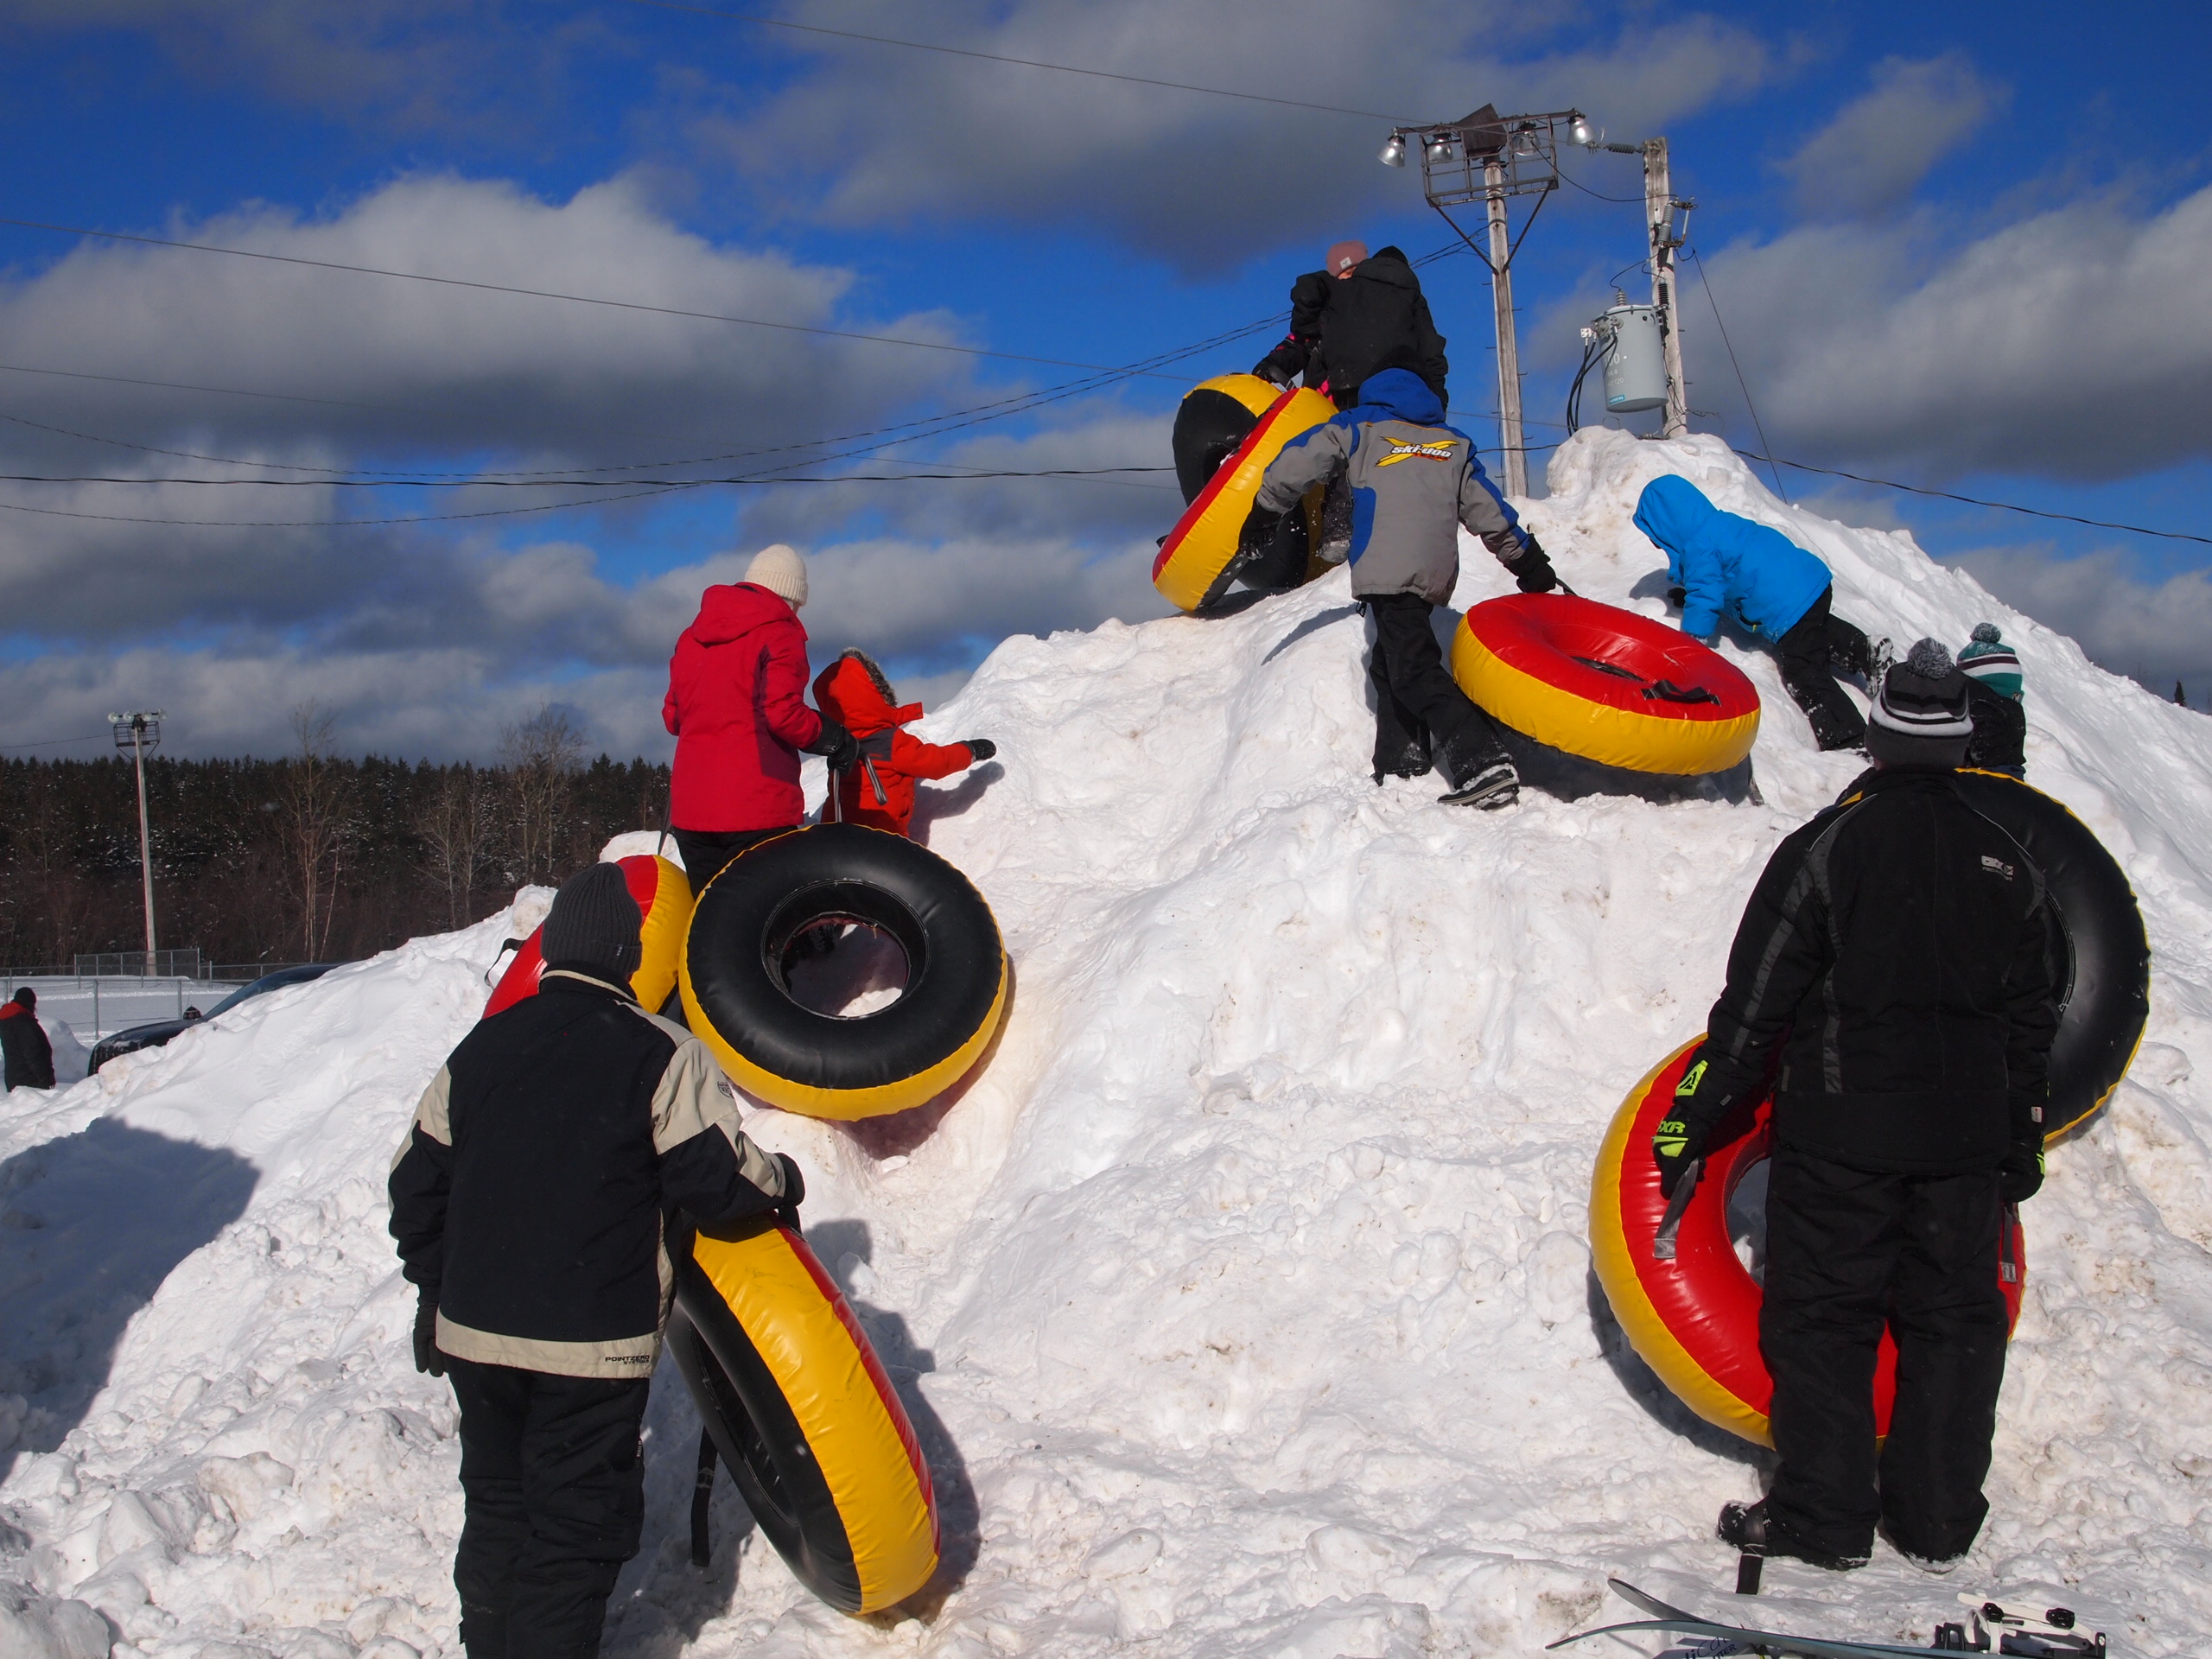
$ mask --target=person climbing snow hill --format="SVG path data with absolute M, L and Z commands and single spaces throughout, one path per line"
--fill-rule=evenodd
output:
M 2023 675 L 2018 654 L 2002 641 L 2000 631 L 1993 623 L 1983 622 L 1974 626 L 1969 643 L 1959 652 L 1958 665 L 1967 677 L 1974 734 L 1967 747 L 1967 766 L 2003 772 L 2018 778 L 2024 778 L 2025 722 Z
M 838 814 L 846 822 L 908 835 L 914 808 L 916 779 L 940 779 L 993 758 L 997 747 L 989 740 L 978 738 L 951 745 L 930 745 L 901 729 L 925 713 L 921 703 L 897 705 L 895 693 L 878 664 L 860 650 L 848 649 L 815 679 L 815 702 L 826 717 L 841 722 L 859 743 L 859 763 L 836 780 Z
M 1680 596 L 1682 632 L 1709 641 L 1725 615 L 1776 643 L 1783 682 L 1808 720 L 1818 747 L 1824 751 L 1859 747 L 1865 741 L 1866 721 L 1834 680 L 1834 670 L 1863 676 L 1872 691 L 1886 662 L 1887 640 L 1873 645 L 1859 628 L 1832 614 L 1832 576 L 1825 563 L 1773 529 L 1718 509 L 1687 479 L 1664 474 L 1645 486 L 1634 516 L 1635 524 L 1668 556 L 1668 581 Z
M 833 772 L 844 771 L 857 759 L 858 747 L 844 728 L 804 702 L 809 673 L 805 632 L 796 613 L 807 601 L 807 566 L 796 550 L 779 543 L 756 555 L 742 583 L 707 588 L 697 616 L 680 637 L 671 661 L 663 722 L 677 741 L 672 771 L 671 815 L 672 831 L 695 895 L 737 855 L 768 835 L 798 825 L 805 810 L 798 779 L 801 751 L 825 755 Z
M 1774 1082 L 1760 1349 L 1774 1382 L 1770 1420 L 1778 1461 L 1766 1498 L 1723 1508 L 1719 1535 L 1746 1554 L 1792 1556 L 1834 1570 L 1866 1565 L 1879 1524 L 1902 1554 L 1932 1573 L 1955 1568 L 1980 1532 L 2008 1331 L 1999 1267 L 2005 1207 L 2031 1198 L 2041 1186 L 2050 1052 L 2057 1021 L 2052 973 L 2056 924 L 2044 875 L 2015 837 L 1975 810 L 1953 782 L 1971 735 L 1967 683 L 1939 642 L 1923 639 L 1879 683 L 1866 745 L 1876 767 L 1777 848 L 1746 904 L 1702 1042 L 1651 1145 L 1662 1192 L 1673 1198 L 1731 1110 Z M 1877 1440 L 1872 1379 L 1885 1330 L 1897 1344 L 1894 1412 L 1886 1440 Z
M 1447 401 L 1446 339 L 1436 330 L 1416 275 L 1401 249 L 1389 245 L 1370 256 L 1363 243 L 1346 240 L 1329 248 L 1325 270 L 1300 276 L 1292 286 L 1292 318 L 1287 336 L 1252 371 L 1281 386 L 1302 375 L 1306 386 L 1326 387 L 1340 410 L 1364 400 L 1363 385 L 1371 375 L 1392 367 L 1411 370 L 1425 382 L 1440 404 Z
M 1429 622 L 1433 608 L 1449 599 L 1459 576 L 1458 529 L 1477 535 L 1515 575 L 1522 592 L 1546 592 L 1558 584 L 1548 556 L 1482 470 L 1470 438 L 1444 423 L 1444 408 L 1433 391 L 1408 369 L 1391 368 L 1373 375 L 1365 384 L 1365 400 L 1289 442 L 1269 467 L 1255 499 L 1253 518 L 1285 513 L 1313 484 L 1346 475 L 1356 506 L 1351 546 L 1351 589 L 1376 625 L 1368 670 L 1377 708 L 1374 776 L 1420 777 L 1438 765 L 1450 782 L 1445 802 L 1497 809 L 1516 800 L 1519 778 L 1492 721 L 1452 681 Z
M 31 1087 L 50 1089 L 56 1085 L 51 1044 L 35 1016 L 36 994 L 30 987 L 22 987 L 6 1003 L 0 1003 L 0 1065 L 3 1065 L 5 1089 Z

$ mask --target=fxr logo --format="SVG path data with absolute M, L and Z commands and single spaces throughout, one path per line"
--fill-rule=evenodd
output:
M 1986 872 L 1999 874 L 2008 882 L 2013 879 L 2014 867 L 1991 855 L 1983 855 L 1980 858 L 1981 868 Z

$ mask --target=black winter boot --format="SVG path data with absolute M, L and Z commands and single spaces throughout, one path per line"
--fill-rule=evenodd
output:
M 1834 1556 L 1802 1544 L 1770 1516 L 1765 1499 L 1750 1505 L 1734 1501 L 1725 1504 L 1719 1515 L 1716 1530 L 1719 1538 L 1745 1554 L 1796 1559 L 1822 1569 L 1839 1572 L 1854 1570 L 1867 1565 L 1870 1556 Z
M 1478 770 L 1438 798 L 1443 804 L 1471 805 L 1484 810 L 1497 810 L 1514 804 L 1517 800 L 1519 780 L 1516 770 L 1510 760 L 1501 760 Z

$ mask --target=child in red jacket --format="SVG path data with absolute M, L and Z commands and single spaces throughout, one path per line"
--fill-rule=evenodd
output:
M 818 676 L 813 684 L 817 705 L 827 717 L 841 722 L 860 743 L 861 762 L 836 781 L 842 820 L 906 835 L 912 817 L 916 779 L 940 779 L 994 757 L 996 745 L 984 738 L 944 746 L 927 744 L 900 729 L 924 714 L 921 704 L 896 705 L 894 691 L 878 664 L 862 652 L 849 649 Z

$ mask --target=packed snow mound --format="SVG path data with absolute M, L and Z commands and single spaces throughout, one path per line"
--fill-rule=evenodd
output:
M 843 1128 L 760 1109 L 747 1128 L 807 1167 L 809 1238 L 847 1289 L 907 1400 L 938 1480 L 950 1567 L 942 1591 L 902 1620 L 847 1621 L 800 1589 L 721 1486 L 711 1569 L 688 1566 L 684 1523 L 697 1424 L 675 1378 L 662 1376 L 649 1422 L 647 1543 L 619 1590 L 613 1655 L 1142 1655 L 1386 1659 L 1536 1648 L 1605 1614 L 1609 1573 L 1701 1610 L 1723 1610 L 1729 1560 L 1708 1532 L 1720 1503 L 1757 1492 L 1755 1454 L 1676 1406 L 1628 1351 L 1589 1274 L 1586 1196 L 1603 1127 L 1645 1069 L 1700 1028 L 1743 899 L 1773 844 L 1853 776 L 1852 759 L 1819 754 L 1763 651 L 1724 641 L 1766 700 L 1756 782 L 1632 779 L 1522 748 L 1531 787 L 1497 815 L 1437 805 L 1434 781 L 1371 783 L 1361 621 L 1340 575 L 1234 614 L 1005 642 L 925 733 L 995 738 L 1000 760 L 925 795 L 918 830 L 994 904 L 1017 971 L 1012 1014 L 988 1065 L 952 1098 L 907 1117 Z M 381 1185 L 418 1090 L 480 1009 L 500 944 L 543 916 L 537 889 L 510 912 L 264 999 L 57 1095 L 17 1093 L 0 1135 L 0 1432 L 20 1442 L 1 1494 L 0 1604 L 70 1640 L 90 1607 L 149 1656 L 456 1653 L 449 1557 L 461 1513 L 450 1394 L 412 1370 Z M 2212 727 L 2115 677 L 1896 535 L 1842 528 L 1775 501 L 1716 440 L 1654 443 L 1586 432 L 1562 448 L 1529 518 L 1578 591 L 1661 615 L 1659 557 L 1629 523 L 1642 484 L 1667 469 L 1815 549 L 1835 569 L 1838 612 L 1902 643 L 1997 620 L 2027 664 L 2030 779 L 2082 814 L 2129 870 L 2158 955 L 2149 1039 L 2105 1117 L 2053 1156 L 2051 1182 L 2027 1211 L 2031 1283 L 2005 1385 L 1987 1533 L 1959 1578 L 1928 1580 L 1886 1552 L 1848 1580 L 1776 1563 L 1764 1623 L 1924 1642 L 1959 1589 L 2075 1608 L 2138 1652 L 2192 1652 L 2211 1636 L 2212 1099 L 2208 1099 Z M 1471 546 L 1459 602 L 1507 591 L 1504 573 Z

